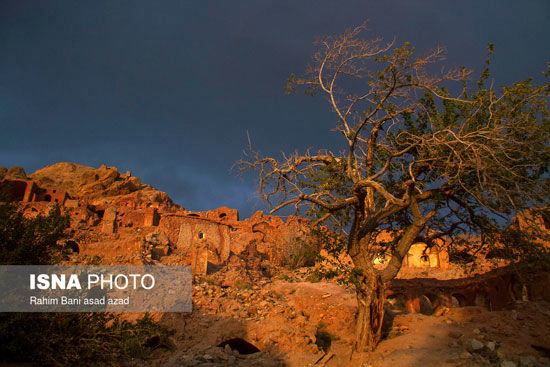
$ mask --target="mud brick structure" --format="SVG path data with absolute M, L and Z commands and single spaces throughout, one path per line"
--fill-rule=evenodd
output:
M 159 220 L 159 216 L 156 208 L 151 208 L 146 209 L 144 217 L 144 224 L 143 224 L 145 227 L 158 226 Z
M 403 262 L 403 266 L 422 268 L 438 268 L 445 269 L 449 267 L 449 257 L 448 253 L 443 246 L 429 248 L 425 243 L 417 243 L 412 245 L 408 253 Z
M 408 253 L 403 260 L 402 267 L 407 268 L 428 268 L 447 269 L 449 266 L 449 255 L 447 250 L 443 241 L 439 241 L 437 245 L 431 247 L 424 243 L 416 243 L 411 246 Z M 375 261 L 375 266 L 378 268 L 382 268 L 389 260 L 391 256 L 387 253 L 381 253 Z M 388 232 L 382 232 L 377 237 L 377 241 L 382 242 L 387 242 L 393 240 L 393 235 Z
M 534 274 L 528 281 L 520 279 L 515 270 L 509 267 L 492 270 L 485 274 L 472 277 L 459 279 L 441 280 L 430 278 L 402 279 L 393 279 L 385 294 L 389 300 L 398 300 L 405 304 L 406 311 L 414 313 L 422 312 L 429 313 L 440 305 L 448 307 L 481 306 L 491 311 L 501 310 L 511 306 L 517 301 L 521 301 L 526 299 L 550 301 L 550 294 L 547 288 L 550 283 L 550 274 L 546 273 Z
M 33 180 L 19 179 L 3 179 L 0 183 L 0 187 L 7 191 L 8 199 L 12 201 L 29 202 L 55 202 L 63 205 L 68 196 L 66 191 L 55 188 L 40 188 Z
M 117 209 L 114 207 L 108 207 L 104 212 L 104 214 L 102 220 L 102 227 L 101 231 L 104 233 L 115 233 L 116 229 Z

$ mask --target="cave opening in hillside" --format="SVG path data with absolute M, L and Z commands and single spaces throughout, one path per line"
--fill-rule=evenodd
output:
M 79 253 L 79 246 L 76 241 L 70 240 L 66 242 L 63 248 L 64 250 L 77 254 Z
M 221 343 L 217 346 L 223 348 L 227 345 L 233 350 L 237 352 L 242 355 L 247 355 L 256 353 L 261 351 L 257 347 L 252 344 L 241 338 L 232 338 Z
M 454 307 L 466 307 L 467 305 L 466 299 L 463 295 L 459 294 L 453 294 L 451 299 L 452 299 L 453 308 Z
M 490 299 L 488 293 L 485 291 L 481 291 L 476 294 L 475 299 L 475 305 L 480 307 L 484 307 L 488 309 L 489 311 L 491 308 Z

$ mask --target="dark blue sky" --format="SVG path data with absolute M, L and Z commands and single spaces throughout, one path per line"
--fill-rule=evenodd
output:
M 266 154 L 332 145 L 337 136 L 328 132 L 334 119 L 327 104 L 320 98 L 284 94 L 283 86 L 289 73 L 302 73 L 313 50 L 312 41 L 319 36 L 338 33 L 367 19 L 373 34 L 400 42 L 409 41 L 422 52 L 438 44 L 448 46 L 448 63 L 468 66 L 479 70 L 485 57 L 487 42 L 494 42 L 496 50 L 492 68 L 496 84 L 500 85 L 531 76 L 538 78 L 550 59 L 550 2 L 546 0 L 443 1 L 439 0 L 345 1 L 302 1 L 288 0 L 266 1 L 195 1 L 173 0 L 151 1 L 45 1 L 1 0 L 0 5 L 0 166 L 23 166 L 28 173 L 55 162 L 68 161 L 96 167 L 104 163 L 133 173 L 145 182 L 167 192 L 175 201 L 191 210 L 205 210 L 224 205 L 240 209 L 242 217 L 249 216 L 254 205 L 263 206 L 254 199 L 254 183 L 251 178 L 243 182 L 228 171 L 247 144 L 246 130 L 257 147 Z

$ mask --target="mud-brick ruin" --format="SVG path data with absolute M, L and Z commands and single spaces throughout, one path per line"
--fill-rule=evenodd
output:
M 30 216 L 47 213 L 53 205 L 58 205 L 61 211 L 70 216 L 70 248 L 88 258 L 101 257 L 104 263 L 128 263 L 159 262 L 171 264 L 191 264 L 196 275 L 206 274 L 209 267 L 218 267 L 228 263 L 247 261 L 254 269 L 259 269 L 264 259 L 274 265 L 279 265 L 281 247 L 303 235 L 305 220 L 297 217 L 291 217 L 284 221 L 278 217 L 264 215 L 259 211 L 250 218 L 241 221 L 237 210 L 225 207 L 203 212 L 192 212 L 174 203 L 165 193 L 143 184 L 129 172 L 121 175 L 116 168 L 103 166 L 97 169 L 69 163 L 59 163 L 40 170 L 29 176 L 20 169 L 5 170 L 0 185 L 12 201 L 17 201 L 26 216 Z M 238 257 L 242 254 L 246 254 L 245 260 Z
M 78 263 L 191 265 L 194 275 L 200 275 L 221 272 L 226 283 L 272 275 L 283 262 L 289 251 L 300 241 L 307 241 L 307 219 L 291 216 L 285 221 L 279 217 L 266 215 L 260 211 L 246 219 L 240 220 L 238 210 L 226 207 L 200 212 L 189 211 L 173 202 L 167 194 L 143 183 L 129 172 L 122 174 L 114 167 L 102 166 L 96 169 L 71 163 L 56 163 L 27 176 L 21 168 L 0 169 L 0 188 L 9 199 L 17 202 L 26 216 L 45 214 L 55 206 L 70 217 L 69 239 L 62 244 L 66 250 L 75 254 L 73 261 Z M 489 273 L 483 277 L 467 278 L 460 281 L 445 279 L 416 279 L 420 275 L 434 277 L 452 270 L 448 254 L 444 246 L 428 248 L 425 244 L 419 243 L 412 246 L 405 260 L 400 274 L 387 291 L 388 299 L 403 302 L 409 312 L 422 312 L 428 305 L 433 309 L 440 305 L 448 307 L 476 305 L 498 310 L 515 299 L 520 299 L 529 293 L 532 297 L 550 298 L 549 294 L 540 290 L 548 281 L 547 277 L 533 280 L 527 290 L 505 270 Z M 385 261 L 382 255 L 377 261 L 381 264 Z

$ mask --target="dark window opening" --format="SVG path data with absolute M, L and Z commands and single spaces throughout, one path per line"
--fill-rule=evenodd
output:
M 476 294 L 475 301 L 475 305 L 481 307 L 485 307 L 489 309 L 490 309 L 490 302 L 489 295 L 486 293 L 488 292 L 480 292 Z
M 426 293 L 424 296 L 429 300 L 431 304 L 433 309 L 437 308 L 441 303 L 440 297 L 434 294 L 430 293 Z
M 24 195 L 26 191 L 27 186 L 27 182 L 14 181 L 16 182 L 10 182 L 8 181 L 2 185 L 3 192 L 4 189 L 9 201 L 21 201 L 24 199 Z
M 220 214 L 219 217 L 220 219 L 225 217 L 228 216 L 224 213 Z
M 427 315 L 432 315 L 433 313 L 434 307 L 431 301 L 426 295 L 422 295 L 419 300 L 420 300 L 420 313 Z
M 51 201 L 52 199 L 52 198 L 48 193 L 46 196 L 45 194 L 44 201 Z
M 224 341 L 217 346 L 223 348 L 227 345 L 233 350 L 237 351 L 240 355 L 247 355 L 256 353 L 261 351 L 257 347 L 243 339 L 239 338 L 235 338 Z
M 78 254 L 79 252 L 79 248 L 78 244 L 74 241 L 72 240 L 70 240 L 66 242 L 63 248 L 66 251 Z
M 204 233 L 203 232 L 199 232 L 198 234 L 198 238 L 200 239 L 204 239 L 205 237 Z
M 467 306 L 466 298 L 460 294 L 453 294 L 451 299 L 452 299 L 453 308 L 454 307 L 463 307 Z
M 522 300 L 523 296 L 523 284 L 520 279 L 516 276 L 514 276 L 510 281 L 509 286 L 509 290 L 511 295 L 514 300 Z

